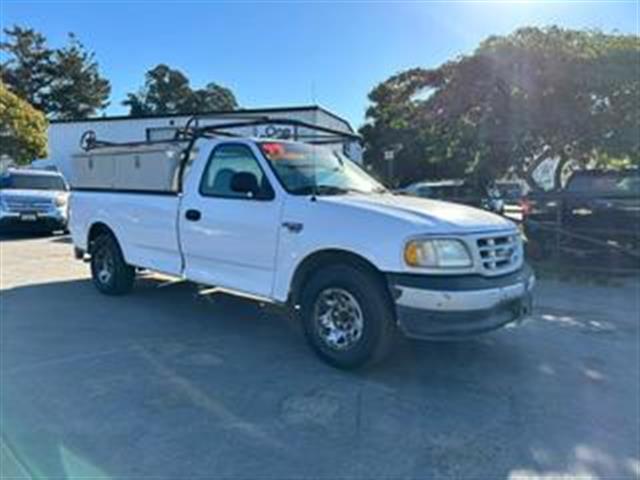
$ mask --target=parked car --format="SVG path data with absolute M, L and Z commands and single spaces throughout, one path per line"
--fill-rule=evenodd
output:
M 69 188 L 63 176 L 58 172 L 24 169 L 9 169 L 0 176 L 0 228 L 3 232 L 10 231 L 25 230 L 47 232 L 63 231 L 67 229 Z
M 410 195 L 425 198 L 435 199 L 477 207 L 499 214 L 503 212 L 504 203 L 498 190 L 494 188 L 485 188 L 471 182 L 463 180 L 444 180 L 429 182 L 426 181 L 414 183 L 402 189 L 397 190 L 398 194 Z
M 513 202 L 517 202 L 524 198 L 525 194 L 524 187 L 524 183 L 517 181 L 507 181 L 501 180 L 495 182 L 495 186 L 498 190 L 501 197 L 506 201 Z
M 537 254 L 547 256 L 554 249 L 581 254 L 615 252 L 625 252 L 631 257 L 640 258 L 640 169 L 631 169 L 619 171 L 597 169 L 576 171 L 569 179 L 565 188 L 557 192 L 532 192 L 527 197 L 528 212 L 527 219 L 527 234 L 530 238 Z
M 503 209 L 501 213 L 505 216 L 517 222 L 522 222 L 527 215 L 529 207 L 525 198 L 525 184 L 517 181 L 495 181 L 495 187 L 498 191 L 498 193 L 503 202 Z
M 380 360 L 391 348 L 396 329 L 416 338 L 447 339 L 483 333 L 522 319 L 530 310 L 534 274 L 524 261 L 521 237 L 513 222 L 483 210 L 432 200 L 393 195 L 342 154 L 321 146 L 288 141 L 216 136 L 219 126 L 194 129 L 188 143 L 148 144 L 99 147 L 73 158 L 77 176 L 73 179 L 71 231 L 77 256 L 90 262 L 93 280 L 98 290 L 111 296 L 130 292 L 138 267 L 163 273 L 286 307 L 300 321 L 311 347 L 327 362 L 341 368 L 352 368 Z M 139 174 L 132 184 L 133 172 L 153 171 L 161 172 L 154 177 Z M 174 159 L 178 180 L 165 167 Z

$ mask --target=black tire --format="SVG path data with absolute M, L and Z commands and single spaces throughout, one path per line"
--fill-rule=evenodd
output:
M 322 268 L 313 274 L 303 287 L 300 296 L 300 317 L 306 337 L 314 351 L 325 361 L 335 367 L 342 369 L 352 369 L 372 365 L 383 359 L 390 351 L 393 345 L 396 331 L 394 310 L 389 292 L 381 279 L 365 269 L 349 265 L 335 265 Z M 345 292 L 357 301 L 362 320 L 361 334 L 348 348 L 338 349 L 329 345 L 323 334 L 324 329 L 316 314 L 323 296 L 335 290 Z
M 109 295 L 122 295 L 131 291 L 135 277 L 135 268 L 126 263 L 119 245 L 114 236 L 110 234 L 102 234 L 96 238 L 91 247 L 91 271 L 94 284 L 101 293 Z

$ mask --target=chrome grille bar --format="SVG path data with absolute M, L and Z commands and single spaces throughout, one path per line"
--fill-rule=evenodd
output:
M 503 234 L 491 236 L 481 237 L 476 240 L 476 244 L 483 271 L 492 274 L 497 274 L 512 269 L 521 263 L 522 247 L 520 238 L 518 234 Z
M 8 211 L 13 212 L 19 213 L 26 212 L 41 212 L 43 213 L 48 211 L 52 208 L 53 204 L 51 201 L 45 200 L 40 200 L 34 201 L 24 200 L 6 199 L 5 202 Z

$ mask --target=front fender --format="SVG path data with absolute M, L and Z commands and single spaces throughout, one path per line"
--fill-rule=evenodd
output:
M 280 233 L 277 253 L 275 259 L 275 269 L 272 296 L 275 300 L 282 302 L 287 301 L 296 270 L 309 257 L 325 251 L 343 252 L 361 258 L 381 272 L 401 270 L 403 242 L 412 231 L 406 223 L 367 211 L 339 208 L 327 202 L 309 200 L 308 198 L 288 198 L 282 216 L 283 223 L 290 222 L 302 225 L 301 230 L 293 232 L 283 227 Z

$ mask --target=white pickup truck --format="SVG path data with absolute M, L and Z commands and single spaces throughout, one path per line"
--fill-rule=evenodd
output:
M 105 187 L 74 187 L 72 192 L 70 228 L 78 257 L 90 261 L 94 285 L 104 294 L 119 295 L 130 291 L 139 268 L 158 272 L 285 306 L 299 319 L 310 345 L 327 362 L 341 368 L 352 368 L 378 361 L 390 350 L 396 330 L 415 338 L 452 339 L 489 331 L 519 320 L 530 312 L 534 275 L 524 260 L 521 236 L 513 222 L 478 209 L 445 202 L 394 195 L 347 158 L 326 147 L 291 141 L 205 136 L 194 137 L 185 150 L 176 188 L 165 190 L 118 188 L 118 180 L 109 181 Z M 118 156 L 112 175 L 117 179 L 118 162 L 128 155 L 138 166 L 146 146 L 95 149 Z M 77 162 L 99 163 L 98 153 L 78 157 Z M 131 174 L 120 179 L 131 187 Z M 176 155 L 167 151 L 166 159 Z

